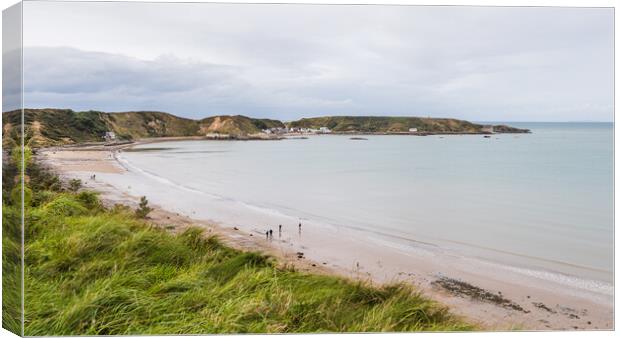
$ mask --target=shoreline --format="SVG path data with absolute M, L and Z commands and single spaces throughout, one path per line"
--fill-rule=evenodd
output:
M 290 139 L 304 139 L 310 136 L 374 136 L 473 136 L 508 135 L 531 134 L 531 130 L 526 131 L 510 132 L 511 131 L 489 132 L 485 131 L 479 132 L 364 132 L 360 131 L 344 132 L 308 133 L 302 132 L 275 134 L 266 134 L 262 133 L 239 136 L 224 134 L 217 134 L 209 136 L 168 136 L 141 138 L 137 140 L 119 140 L 112 143 L 98 142 L 71 143 L 45 146 L 40 149 L 70 149 L 79 151 L 103 147 L 106 149 L 124 149 L 139 145 L 152 143 L 182 141 L 278 141 Z
M 486 329 L 505 330 L 514 328 L 543 330 L 560 329 L 613 329 L 613 308 L 578 296 L 560 295 L 537 285 L 526 284 L 532 280 L 525 279 L 510 281 L 511 274 L 494 266 L 483 266 L 462 260 L 454 264 L 450 262 L 441 262 L 440 258 L 428 253 L 413 254 L 392 248 L 380 248 L 376 242 L 365 240 L 353 232 L 333 229 L 329 236 L 318 236 L 311 227 L 304 227 L 303 236 L 295 237 L 289 226 L 285 230 L 285 238 L 267 241 L 263 233 L 251 227 L 233 227 L 206 220 L 197 220 L 191 214 L 165 210 L 153 203 L 156 208 L 151 221 L 175 231 L 190 224 L 199 225 L 220 236 L 227 244 L 243 250 L 258 251 L 274 256 L 283 264 L 292 264 L 303 271 L 333 274 L 377 283 L 402 282 L 413 284 L 426 295 L 449 307 L 453 313 L 463 316 Z M 91 146 L 79 148 L 58 148 L 42 150 L 39 155 L 43 161 L 63 177 L 81 177 L 88 188 L 101 191 L 103 200 L 110 204 L 119 203 L 135 206 L 138 197 L 105 182 L 84 180 L 92 172 L 112 175 L 123 174 L 127 169 L 120 164 L 113 152 L 141 144 L 168 141 L 157 138 L 114 147 Z M 277 228 L 273 237 L 278 237 Z

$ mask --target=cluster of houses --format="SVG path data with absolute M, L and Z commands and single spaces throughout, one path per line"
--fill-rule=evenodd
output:
M 277 135 L 293 133 L 310 134 L 328 134 L 332 132 L 329 128 L 325 127 L 320 127 L 319 129 L 307 128 L 301 128 L 293 127 L 289 128 L 285 127 L 283 128 L 277 127 L 279 128 L 274 128 L 264 129 L 261 131 L 267 134 L 277 134 Z
M 269 134 L 274 134 L 279 135 L 292 133 L 309 134 L 328 134 L 333 132 L 327 127 L 321 127 L 317 129 L 311 128 L 306 128 L 294 127 L 288 128 L 286 127 L 282 128 L 278 127 L 278 128 L 263 129 L 262 132 Z M 409 128 L 408 132 L 414 134 L 418 133 L 418 128 Z

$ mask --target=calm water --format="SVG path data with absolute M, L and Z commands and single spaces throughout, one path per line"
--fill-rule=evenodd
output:
M 139 146 L 153 151 L 123 152 L 122 158 L 127 164 L 189 191 L 205 193 L 257 213 L 275 212 L 331 225 L 367 231 L 369 235 L 400 242 L 411 240 L 426 242 L 467 255 L 521 267 L 543 269 L 608 282 L 612 280 L 613 248 L 613 125 L 600 123 L 511 123 L 516 126 L 530 128 L 534 133 L 527 135 L 496 135 L 489 139 L 478 136 L 368 136 L 366 141 L 351 140 L 346 136 L 315 136 L 308 139 L 258 142 L 203 141 L 171 142 Z M 213 219 L 226 221 L 226 215 L 211 215 Z

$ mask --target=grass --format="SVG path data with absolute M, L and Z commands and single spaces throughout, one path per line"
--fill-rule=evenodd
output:
M 438 118 L 403 117 L 377 116 L 328 116 L 324 117 L 304 118 L 289 123 L 289 127 L 308 128 L 314 128 L 327 127 L 335 132 L 367 132 L 371 133 L 380 132 L 408 132 L 410 128 L 416 128 L 421 132 L 432 132 L 436 133 L 455 132 L 459 133 L 480 132 L 483 126 L 462 120 Z
M 134 212 L 126 208 L 107 209 L 102 206 L 95 193 L 45 190 L 32 187 L 33 195 L 26 215 L 25 276 L 25 335 L 89 335 L 247 333 L 427 331 L 469 330 L 474 327 L 449 313 L 447 308 L 430 300 L 404 284 L 379 287 L 338 277 L 304 273 L 279 266 L 274 258 L 253 252 L 242 252 L 223 245 L 216 237 L 208 237 L 198 228 L 190 228 L 183 233 L 173 234 L 136 217 Z M 3 258 L 7 262 L 20 256 L 10 257 L 14 236 L 13 231 L 5 231 Z M 12 220 L 17 208 L 6 201 L 3 206 L 4 220 Z M 51 176 L 40 183 L 55 187 L 56 182 Z M 3 325 L 20 324 L 5 322 L 3 317 Z
M 18 208 L 3 205 L 2 214 L 2 308 L 2 327 L 18 335 L 22 333 L 21 326 L 21 230 L 20 213 Z
M 237 251 L 223 245 L 214 237 L 207 237 L 196 227 L 177 235 L 150 226 L 130 213 L 87 209 L 76 195 L 62 193 L 49 202 L 32 211 L 26 246 L 26 320 L 25 331 L 27 335 L 164 334 L 272 332 L 361 332 L 439 330 L 463 330 L 471 328 L 449 314 L 447 309 L 423 297 L 404 285 L 374 287 L 336 277 L 306 274 L 277 267 L 273 259 L 257 253 Z

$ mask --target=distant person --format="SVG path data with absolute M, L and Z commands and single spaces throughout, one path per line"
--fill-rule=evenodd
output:
M 266 238 L 268 241 L 269 237 L 269 231 L 266 231 Z
M 279 228 L 279 232 L 281 236 L 282 230 L 282 226 L 280 223 Z
M 269 231 L 269 235 L 273 240 L 273 230 L 270 229 Z

